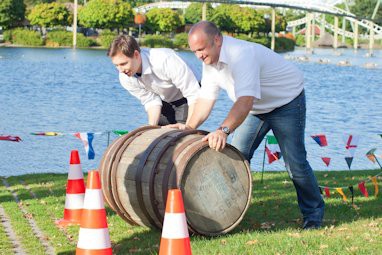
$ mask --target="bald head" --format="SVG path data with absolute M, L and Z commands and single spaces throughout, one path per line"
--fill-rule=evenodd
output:
M 195 24 L 191 29 L 189 33 L 188 40 L 190 48 L 195 54 L 198 58 L 208 65 L 217 63 L 219 58 L 221 46 L 222 46 L 223 38 L 219 30 L 215 24 L 211 22 L 207 21 L 202 21 Z
M 210 38 L 214 38 L 216 36 L 221 36 L 221 32 L 220 31 L 215 24 L 209 21 L 200 21 L 192 26 L 189 32 L 189 36 L 191 36 L 195 34 L 203 33 L 204 34 Z

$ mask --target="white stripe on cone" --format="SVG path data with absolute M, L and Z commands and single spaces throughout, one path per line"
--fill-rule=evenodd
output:
M 81 228 L 80 228 L 78 241 L 77 248 L 86 249 L 101 249 L 110 248 L 111 246 L 110 238 L 108 228 L 97 229 Z
M 83 208 L 84 200 L 84 195 L 83 193 L 81 194 L 66 194 L 65 204 L 65 208 L 68 209 L 81 209 Z
M 102 192 L 100 189 L 86 189 L 85 194 L 85 200 L 83 206 L 84 209 L 104 209 L 104 204 Z
M 83 175 L 81 165 L 79 164 L 70 164 L 69 167 L 68 179 L 71 180 L 83 179 Z
M 162 234 L 162 238 L 173 239 L 178 239 L 190 237 L 189 236 L 185 214 L 186 213 L 166 213 L 164 219 Z

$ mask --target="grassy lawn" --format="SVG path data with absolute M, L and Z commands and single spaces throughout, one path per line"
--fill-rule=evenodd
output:
M 253 173 L 253 192 L 251 205 L 239 226 L 227 235 L 212 238 L 200 236 L 191 236 L 191 243 L 193 254 L 366 254 L 382 254 L 382 192 L 378 197 L 374 197 L 374 187 L 370 181 L 365 184 L 369 194 L 369 198 L 363 197 L 356 184 L 380 173 L 381 169 L 369 171 L 347 171 L 315 172 L 321 186 L 340 187 L 354 186 L 354 206 L 349 202 L 344 202 L 339 194 L 331 190 L 331 198 L 325 198 L 326 206 L 325 219 L 323 228 L 318 230 L 303 231 L 299 228 L 302 224 L 293 185 L 285 172 L 265 172 L 264 177 L 264 183 L 260 183 L 261 173 Z M 78 236 L 78 227 L 70 227 L 66 229 L 57 228 L 54 221 L 63 217 L 65 198 L 65 190 L 67 175 L 49 174 L 38 174 L 12 177 L 6 178 L 11 188 L 6 188 L 1 181 L 0 192 L 0 202 L 23 249 L 28 254 L 46 254 L 40 239 L 35 235 L 27 219 L 31 218 L 36 224 L 48 242 L 54 249 L 57 254 L 74 254 Z M 113 247 L 113 254 L 157 254 L 161 235 L 160 231 L 139 227 L 132 227 L 119 218 L 114 212 L 107 208 L 109 229 Z M 0 254 L 13 254 L 12 243 L 7 236 L 4 228 L 0 223 Z M 14 192 L 20 200 L 20 204 L 16 203 L 10 191 Z M 349 189 L 343 189 L 350 202 L 351 196 Z M 382 179 L 380 175 L 377 183 L 382 183 Z M 20 207 L 27 213 L 23 213 Z

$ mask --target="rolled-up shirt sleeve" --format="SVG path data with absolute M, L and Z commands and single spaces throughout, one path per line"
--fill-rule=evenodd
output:
M 162 101 L 160 97 L 156 94 L 146 89 L 141 85 L 139 83 L 136 79 L 131 79 L 125 74 L 120 73 L 119 75 L 119 79 L 122 86 L 123 87 L 132 95 L 138 99 L 139 99 L 141 103 L 144 107 L 146 111 L 151 107 L 154 106 L 162 106 Z
M 235 94 L 236 98 L 244 96 L 252 96 L 258 99 L 261 99 L 260 78 L 260 70 L 259 66 L 256 62 L 256 58 L 248 58 L 247 52 L 243 51 L 241 52 L 243 53 L 232 56 L 232 62 L 230 63 L 232 74 L 234 81 Z M 245 65 L 241 64 L 245 62 Z
M 189 66 L 175 53 L 173 54 L 169 54 L 166 58 L 162 67 L 164 73 L 170 80 L 173 85 L 179 89 L 184 97 L 187 98 L 188 104 L 193 104 L 197 99 L 200 88 L 199 84 L 194 74 Z

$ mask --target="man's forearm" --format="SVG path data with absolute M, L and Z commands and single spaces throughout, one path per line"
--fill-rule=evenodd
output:
M 215 100 L 205 99 L 198 99 L 192 107 L 192 113 L 190 117 L 189 115 L 186 124 L 189 127 L 195 129 L 199 127 L 208 117 L 210 113 L 215 102 Z
M 161 111 L 161 106 L 152 106 L 147 110 L 148 118 L 148 124 L 151 125 L 158 125 L 160 119 Z
M 222 126 L 224 126 L 228 127 L 231 131 L 231 132 L 237 128 L 245 119 L 249 113 L 253 106 L 254 97 L 248 96 L 239 97 L 232 107 L 226 119 L 223 121 Z

